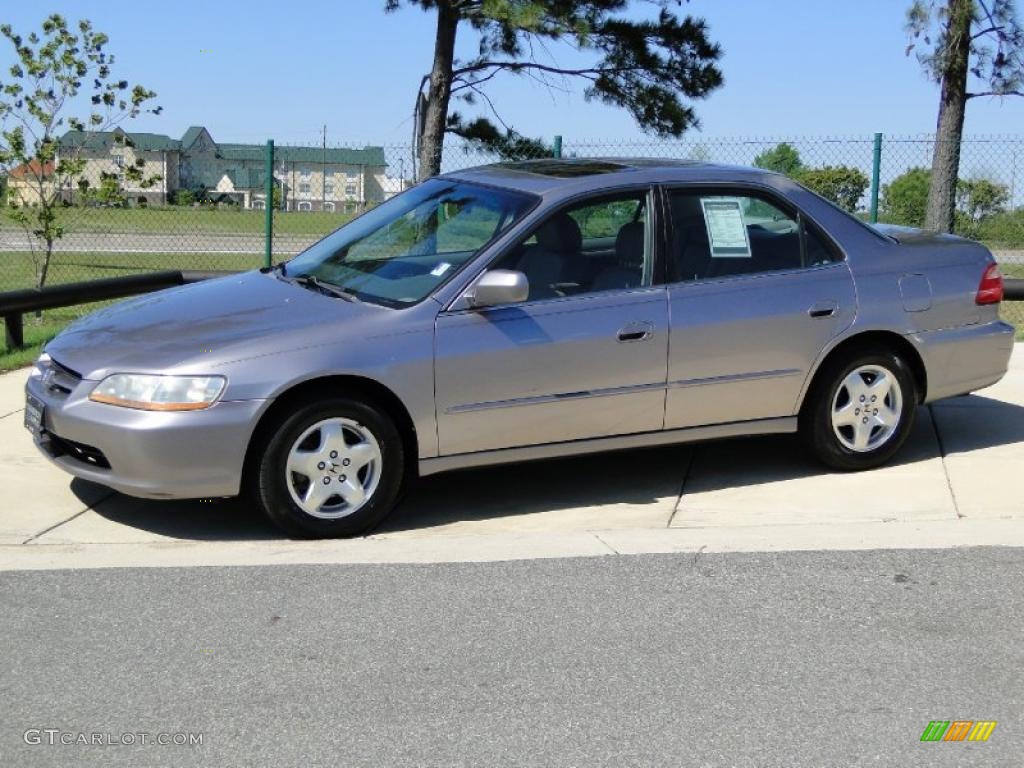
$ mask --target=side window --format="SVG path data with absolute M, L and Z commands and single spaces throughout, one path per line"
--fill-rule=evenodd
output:
M 497 263 L 494 268 L 522 271 L 529 280 L 529 301 L 613 290 L 621 290 L 651 285 L 651 251 L 648 193 L 644 190 L 587 201 L 553 214 Z
M 678 280 L 687 281 L 800 268 L 834 261 L 832 251 L 794 214 L 788 213 L 764 198 L 751 194 L 705 194 L 681 191 L 670 192 L 670 207 L 673 224 L 671 255 Z

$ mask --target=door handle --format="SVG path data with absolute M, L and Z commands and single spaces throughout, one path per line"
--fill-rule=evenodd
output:
M 648 339 L 652 336 L 654 328 L 653 322 L 645 321 L 639 321 L 637 322 L 632 322 L 624 326 L 618 331 L 617 338 L 619 342 L 627 342 L 642 341 Z
M 830 317 L 836 313 L 838 306 L 835 302 L 822 302 L 812 305 L 807 311 L 808 315 L 813 318 Z

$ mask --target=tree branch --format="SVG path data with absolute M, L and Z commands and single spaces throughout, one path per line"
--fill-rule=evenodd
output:
M 990 96 L 1013 96 L 1024 97 L 1024 91 L 1014 90 L 1008 90 L 1006 91 L 991 91 L 975 93 L 967 93 L 966 96 L 967 99 Z
M 991 26 L 972 35 L 970 40 L 974 40 L 993 32 L 999 32 L 1006 28 L 1003 26 Z

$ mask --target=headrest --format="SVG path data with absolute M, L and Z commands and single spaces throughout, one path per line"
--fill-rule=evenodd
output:
M 641 221 L 634 221 L 624 225 L 619 229 L 616 239 L 615 247 L 617 260 L 623 265 L 642 265 L 644 257 L 645 224 Z
M 548 221 L 537 231 L 536 235 L 538 244 L 548 250 L 563 254 L 580 252 L 582 248 L 582 236 L 578 224 L 567 213 L 560 213 Z

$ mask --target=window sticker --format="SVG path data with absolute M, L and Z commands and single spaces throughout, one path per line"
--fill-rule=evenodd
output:
M 752 254 L 747 230 L 744 221 L 741 200 L 733 198 L 702 198 L 701 202 L 710 245 L 712 258 L 751 258 Z
M 432 276 L 439 277 L 443 276 L 452 266 L 449 262 L 441 262 L 430 273 Z

